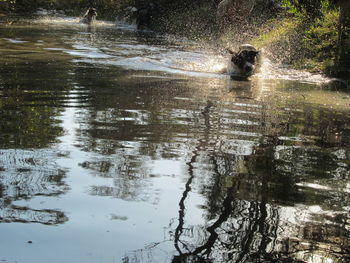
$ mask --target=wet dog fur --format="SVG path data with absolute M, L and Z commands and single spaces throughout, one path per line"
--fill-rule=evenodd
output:
M 86 24 L 90 25 L 95 21 L 97 16 L 97 12 L 95 8 L 91 7 L 86 11 L 86 12 L 81 22 Z
M 249 44 L 244 44 L 239 47 L 238 53 L 228 49 L 228 52 L 232 55 L 228 67 L 228 73 L 232 79 L 237 80 L 246 80 L 254 74 L 258 70 L 260 63 L 260 52 L 256 48 Z

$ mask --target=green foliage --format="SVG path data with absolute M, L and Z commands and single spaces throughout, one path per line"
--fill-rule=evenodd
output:
M 257 47 L 260 48 L 271 44 L 274 42 L 278 41 L 287 36 L 295 31 L 297 26 L 298 26 L 298 21 L 295 19 L 289 18 L 285 18 L 287 19 L 279 20 L 274 20 L 269 22 L 272 24 L 266 25 L 266 27 L 265 32 L 260 33 L 259 36 L 252 40 L 252 44 Z
M 304 66 L 314 68 L 314 70 L 324 71 L 328 71 L 332 67 L 336 57 L 337 48 L 338 32 L 337 28 L 338 24 L 339 10 L 331 10 L 326 13 L 321 17 L 316 19 L 310 26 L 306 28 L 302 42 L 304 50 L 306 51 L 307 56 L 304 60 L 300 61 Z
M 301 11 L 294 5 L 293 4 L 290 0 L 282 0 L 281 6 L 287 10 L 287 12 L 297 17 L 302 17 L 303 15 Z
M 338 26 L 339 10 L 330 8 L 325 1 L 322 10 L 322 14 L 316 18 L 310 19 L 291 5 L 290 1 L 284 1 L 290 8 L 288 12 L 294 16 L 288 17 L 271 22 L 259 36 L 252 41 L 253 44 L 260 48 L 264 47 L 279 61 L 290 64 L 299 69 L 306 69 L 309 71 L 326 73 L 331 74 L 333 70 L 338 48 L 337 46 L 338 36 Z
M 330 5 L 331 5 L 330 0 L 281 0 L 281 4 L 287 11 L 289 13 L 297 17 L 303 18 L 308 17 L 316 17 L 320 16 L 329 9 Z

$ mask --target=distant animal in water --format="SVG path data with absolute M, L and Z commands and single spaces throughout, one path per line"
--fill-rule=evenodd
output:
M 123 14 L 117 18 L 121 20 L 124 22 L 131 24 L 136 24 L 137 20 L 138 13 L 138 9 L 134 6 L 128 6 L 123 10 Z
M 136 22 L 138 30 L 139 29 L 142 29 L 149 28 L 151 25 L 155 15 L 158 11 L 158 9 L 157 5 L 151 2 L 138 8 L 138 13 Z
M 137 27 L 137 29 L 146 29 L 150 27 L 152 23 L 155 16 L 159 10 L 157 5 L 151 2 L 149 3 L 144 3 L 139 5 L 138 7 L 132 6 L 125 8 L 121 19 L 128 23 L 135 24 Z
M 81 22 L 86 24 L 90 25 L 95 22 L 97 16 L 97 12 L 95 8 L 90 7 L 86 12 Z
M 228 49 L 228 50 L 231 55 L 231 59 L 230 59 L 227 71 L 231 78 L 235 80 L 246 80 L 255 73 L 258 69 L 260 65 L 260 59 L 259 52 L 256 48 L 249 44 L 244 44 L 239 47 L 239 51 L 235 52 Z

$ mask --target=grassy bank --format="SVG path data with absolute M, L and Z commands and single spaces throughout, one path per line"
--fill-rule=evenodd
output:
M 264 48 L 268 54 L 278 61 L 290 65 L 294 68 L 315 72 L 321 72 L 330 75 L 334 74 L 337 49 L 338 33 L 338 24 L 339 10 L 329 10 L 320 17 L 313 20 L 308 20 L 304 17 L 286 16 L 278 19 L 274 19 L 268 22 L 260 28 L 260 33 L 252 40 L 252 44 L 260 48 Z

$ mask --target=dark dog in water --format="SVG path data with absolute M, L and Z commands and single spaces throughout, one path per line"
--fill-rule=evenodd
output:
M 97 16 L 97 12 L 95 8 L 91 7 L 86 11 L 86 12 L 81 22 L 86 24 L 90 25 L 95 21 Z
M 146 29 L 151 27 L 153 22 L 156 15 L 159 11 L 158 5 L 155 4 L 151 2 L 140 2 L 142 3 L 137 6 L 139 7 L 131 6 L 130 6 L 124 9 L 123 15 L 121 17 L 122 20 L 128 23 L 134 24 L 138 27 L 136 28 L 141 30 Z
M 232 79 L 237 80 L 246 80 L 256 72 L 260 64 L 260 60 L 259 51 L 250 44 L 244 44 L 240 46 L 238 53 L 233 51 L 228 50 L 231 55 L 231 59 L 228 68 L 228 72 Z

